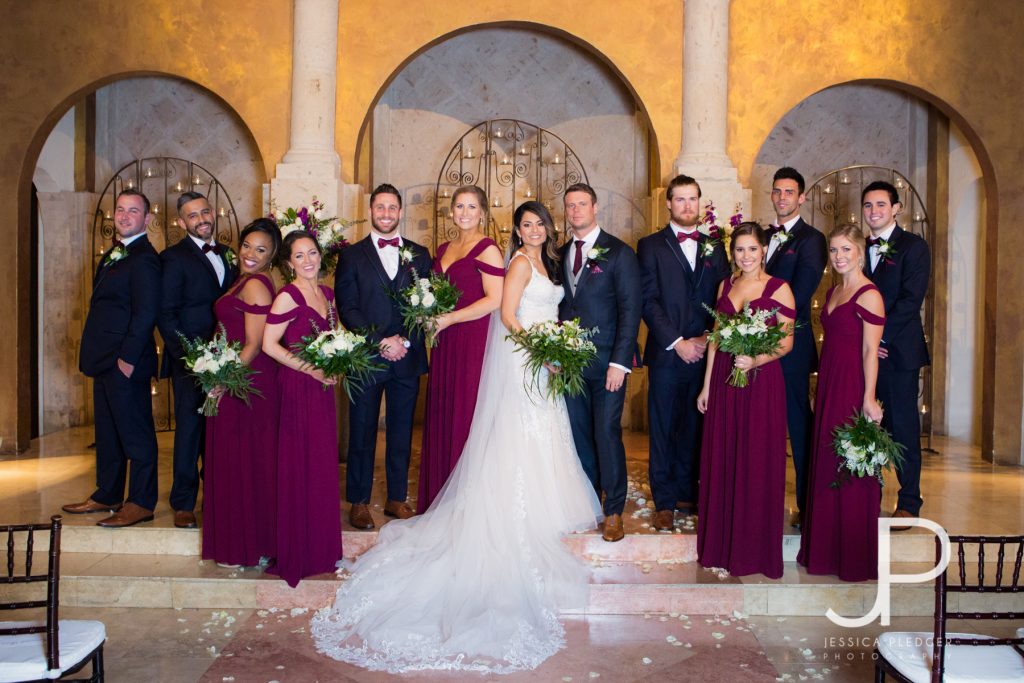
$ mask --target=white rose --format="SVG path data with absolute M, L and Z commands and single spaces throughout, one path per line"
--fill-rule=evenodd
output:
M 598 258 L 600 256 L 600 252 L 595 248 L 591 248 L 587 253 L 587 258 L 591 260 Z
M 733 328 L 728 326 L 722 328 L 719 333 L 723 339 L 727 339 L 731 336 L 733 332 Z
M 208 367 L 208 362 L 206 356 L 197 359 L 194 364 L 192 369 L 197 373 L 202 373 L 207 371 Z
M 318 221 L 323 219 L 323 211 L 319 209 L 313 211 L 313 214 L 314 218 L 318 220 Z
M 420 305 L 420 296 L 417 294 L 412 294 L 410 297 L 410 301 L 411 305 L 415 307 Z
M 425 307 L 430 307 L 434 305 L 435 301 L 435 296 L 431 293 L 427 292 L 423 297 L 422 302 Z
M 427 288 L 429 288 L 430 282 L 428 278 L 421 278 L 418 283 L 420 287 Z

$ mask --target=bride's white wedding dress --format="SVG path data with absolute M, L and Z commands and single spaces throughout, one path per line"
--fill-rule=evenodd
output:
M 563 534 L 594 528 L 601 519 L 601 505 L 575 454 L 565 403 L 527 389 L 521 355 L 507 339 L 498 311 L 491 318 L 476 410 L 469 436 L 457 466 L 427 513 L 404 521 L 391 521 L 382 527 L 376 545 L 356 560 L 352 574 L 338 590 L 334 606 L 317 612 L 310 627 L 319 652 L 368 669 L 397 673 L 421 670 L 462 670 L 501 674 L 535 667 L 564 646 L 564 631 L 556 616 L 560 609 L 585 607 L 588 597 L 588 568 L 561 543 Z M 563 290 L 534 269 L 516 314 L 524 328 L 540 321 L 555 320 Z M 541 391 L 546 390 L 546 376 L 541 379 Z

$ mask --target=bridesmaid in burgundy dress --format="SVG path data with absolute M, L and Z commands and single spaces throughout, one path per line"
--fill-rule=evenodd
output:
M 772 579 L 783 576 L 782 547 L 786 457 L 786 411 L 785 388 L 779 359 L 792 349 L 792 330 L 775 352 L 754 357 L 729 355 L 709 345 L 704 387 L 698 399 L 698 408 L 705 416 L 700 464 L 698 535 L 698 560 L 702 566 L 723 568 L 737 576 L 760 573 Z M 795 317 L 793 293 L 785 281 L 767 275 L 763 269 L 768 238 L 758 223 L 747 222 L 737 226 L 732 235 L 733 261 L 739 272 L 721 283 L 716 310 L 732 315 L 748 302 L 753 310 L 778 310 L 769 323 L 792 324 Z M 726 383 L 733 366 L 748 372 L 749 385 L 738 389 Z
M 223 326 L 228 339 L 242 344 L 241 360 L 256 371 L 251 384 L 262 396 L 250 396 L 249 403 L 229 395 L 221 395 L 217 415 L 206 420 L 202 556 L 223 566 L 253 566 L 275 553 L 276 521 L 277 435 L 279 402 L 276 378 L 277 364 L 261 350 L 264 327 L 276 289 L 268 273 L 280 248 L 281 238 L 278 226 L 272 220 L 261 218 L 248 225 L 240 235 L 239 264 L 241 275 L 232 288 L 216 302 L 214 308 L 218 323 Z
M 423 434 L 417 504 L 417 514 L 424 513 L 444 485 L 458 460 L 468 435 L 476 403 L 490 314 L 500 306 L 504 273 L 502 254 L 494 241 L 484 236 L 482 227 L 488 202 L 482 188 L 464 185 L 455 191 L 452 201 L 452 216 L 460 232 L 457 238 L 440 246 L 433 264 L 434 271 L 445 273 L 462 293 L 455 310 L 438 318 L 438 343 L 431 353 Z
M 315 239 L 306 231 L 294 230 L 283 239 L 281 259 L 284 270 L 296 277 L 278 293 L 268 317 L 263 340 L 263 350 L 280 363 L 278 378 L 281 405 L 277 446 L 278 461 L 276 565 L 270 570 L 294 587 L 302 578 L 335 571 L 336 563 L 342 556 L 340 517 L 340 494 L 334 385 L 336 381 L 304 363 L 288 350 L 303 337 L 336 326 L 338 318 L 334 305 L 332 289 L 318 283 L 323 255 Z
M 863 272 L 865 239 L 858 225 L 837 227 L 830 235 L 829 252 L 832 269 L 842 280 L 828 291 L 821 319 L 825 335 L 819 369 L 815 407 L 814 449 L 810 469 L 808 501 L 798 560 L 810 574 L 836 575 L 845 582 L 877 579 L 878 520 L 881 501 L 881 484 L 875 477 L 849 478 L 838 488 L 830 487 L 837 477 L 838 460 L 833 447 L 833 431 L 860 410 L 872 421 L 881 422 L 882 409 L 875 397 L 879 346 L 885 321 L 883 297 Z

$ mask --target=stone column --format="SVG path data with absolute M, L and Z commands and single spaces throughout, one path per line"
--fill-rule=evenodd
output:
M 335 121 L 339 0 L 294 0 L 293 56 L 291 90 L 290 146 L 281 163 L 277 164 L 274 178 L 270 184 L 270 200 L 278 207 L 307 205 L 314 195 L 325 203 L 328 214 L 353 217 L 358 210 L 358 198 L 362 195 L 355 186 L 346 186 L 341 180 L 341 161 L 335 149 Z
M 684 0 L 684 60 L 682 139 L 681 150 L 675 164 L 676 172 L 692 176 L 700 182 L 704 199 L 714 200 L 721 219 L 726 220 L 737 202 L 742 203 L 747 214 L 750 210 L 750 191 L 740 185 L 736 168 L 726 152 L 728 81 L 729 0 Z

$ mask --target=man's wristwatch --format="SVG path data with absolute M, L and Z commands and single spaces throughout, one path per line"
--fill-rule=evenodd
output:
M 411 348 L 411 343 L 407 338 L 401 337 L 401 342 L 403 347 L 407 349 Z

